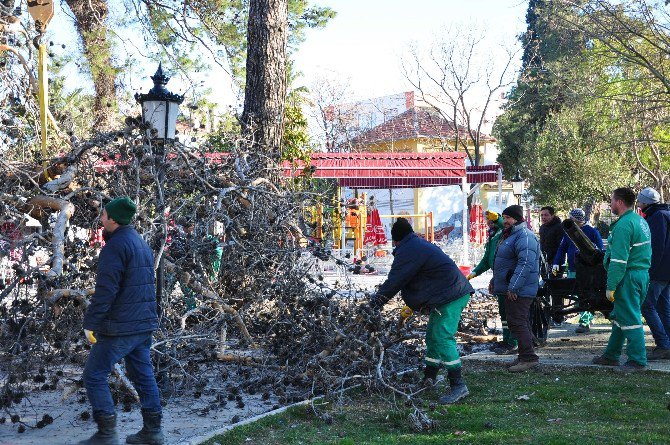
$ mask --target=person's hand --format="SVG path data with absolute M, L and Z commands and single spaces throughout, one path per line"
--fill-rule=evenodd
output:
M 516 293 L 509 291 L 507 293 L 507 298 L 512 301 L 516 301 L 518 299 L 518 295 Z
M 384 304 L 381 300 L 377 294 L 373 294 L 370 298 L 368 302 L 369 307 L 375 310 L 378 310 L 382 308 Z
M 413 311 L 409 306 L 405 305 L 400 311 L 400 314 L 403 320 L 407 319 L 408 318 L 413 315 Z
M 89 342 L 89 343 L 94 344 L 98 341 L 97 340 L 94 335 L 94 332 L 89 330 L 84 329 L 84 332 L 86 337 Z
M 555 277 L 556 276 L 558 275 L 560 270 L 560 266 L 555 264 L 555 265 L 552 266 L 552 273 Z
M 615 298 L 614 295 L 615 291 L 611 290 L 606 290 L 606 297 L 608 301 L 613 302 L 614 302 Z
M 470 280 L 476 277 L 477 275 L 475 273 L 471 273 L 465 277 L 469 280 Z

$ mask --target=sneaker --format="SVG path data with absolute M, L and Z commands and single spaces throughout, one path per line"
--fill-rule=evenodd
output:
M 511 372 L 523 372 L 536 367 L 539 365 L 539 361 L 518 361 L 520 362 L 516 364 L 509 367 L 508 366 L 508 371 Z
M 612 366 L 619 366 L 619 362 L 620 361 L 611 359 L 603 355 L 599 356 L 597 356 L 592 359 L 592 363 L 597 365 Z
M 439 403 L 445 405 L 449 404 L 453 404 L 464 398 L 469 395 L 469 391 L 465 383 L 457 386 L 450 388 L 448 393 L 444 395 L 439 398 Z
M 590 331 L 590 326 L 581 324 L 575 329 L 575 333 L 580 334 L 589 333 Z
M 502 346 L 494 349 L 493 348 L 493 352 L 498 355 L 512 355 L 517 353 L 518 351 L 518 347 L 519 346 L 506 344 Z
M 635 372 L 643 371 L 647 369 L 647 366 L 638 363 L 633 361 L 627 361 L 626 363 L 616 368 L 616 371 L 626 374 L 632 373 Z
M 657 347 L 658 348 L 654 348 L 652 352 L 647 355 L 647 360 L 653 361 L 660 360 L 670 359 L 670 349 L 661 348 Z

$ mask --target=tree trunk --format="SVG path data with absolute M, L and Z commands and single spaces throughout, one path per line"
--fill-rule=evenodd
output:
M 76 28 L 81 37 L 84 49 L 84 54 L 89 64 L 95 90 L 94 113 L 94 128 L 98 131 L 107 131 L 115 128 L 115 120 L 117 116 L 116 81 L 117 71 L 112 62 L 112 55 L 111 44 L 108 38 L 106 20 L 109 12 L 106 0 L 65 0 L 76 19 Z
M 248 48 L 247 53 L 245 99 L 241 122 L 244 134 L 253 139 L 255 145 L 268 151 L 279 152 L 283 131 L 284 111 L 286 95 L 286 56 L 288 17 L 287 0 L 251 0 L 249 13 L 247 37 Z

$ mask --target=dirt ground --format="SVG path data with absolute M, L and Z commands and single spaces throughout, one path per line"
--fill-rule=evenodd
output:
M 27 425 L 35 425 L 46 413 L 55 420 L 43 428 L 26 428 L 25 432 L 18 433 L 19 423 L 12 423 L 8 413 L 0 413 L 0 445 L 59 445 L 72 444 L 87 437 L 95 431 L 95 424 L 91 419 L 83 420 L 81 416 L 83 412 L 91 413 L 83 388 L 62 401 L 64 388 L 60 386 L 54 391 L 36 391 L 24 399 L 15 411 Z M 169 444 L 190 444 L 194 438 L 206 436 L 211 432 L 273 410 L 279 406 L 274 396 L 264 401 L 261 395 L 244 394 L 244 406 L 240 407 L 235 401 L 228 401 L 223 407 L 216 394 L 225 393 L 226 381 L 213 383 L 202 391 L 202 395 L 196 399 L 192 396 L 171 398 L 164 410 L 164 425 Z M 589 366 L 592 357 L 602 352 L 608 339 L 610 325 L 603 322 L 593 325 L 589 334 L 575 334 L 576 320 L 560 327 L 551 329 L 547 345 L 537 350 L 542 364 L 561 366 Z M 463 357 L 465 366 L 489 365 L 513 360 L 513 356 L 498 356 L 488 351 L 485 344 L 464 349 L 473 353 Z M 125 436 L 141 428 L 141 417 L 138 405 L 133 405 L 131 412 L 118 411 L 121 444 Z M 351 280 L 358 291 L 370 290 L 384 279 L 383 274 L 366 276 L 329 276 L 328 281 Z M 670 361 L 650 362 L 650 370 L 670 372 Z M 485 275 L 471 280 L 475 289 L 486 288 L 489 278 Z M 647 343 L 651 348 L 653 340 L 647 329 Z M 62 380 L 67 381 L 67 374 Z
M 0 425 L 0 445 L 59 445 L 74 444 L 86 438 L 95 432 L 96 426 L 92 419 L 84 420 L 80 417 L 83 412 L 90 413 L 90 407 L 82 388 L 62 402 L 63 388 L 53 391 L 37 391 L 24 398 L 23 402 L 13 408 L 12 413 L 19 413 L 22 421 L 29 425 L 35 425 L 46 413 L 54 418 L 53 423 L 42 428 L 28 428 L 22 433 L 18 432 L 19 424 L 12 424 L 7 413 L 0 414 L 6 421 Z M 235 401 L 227 401 L 226 407 L 216 400 L 217 387 L 213 386 L 204 390 L 202 396 L 196 399 L 192 396 L 172 398 L 164 409 L 164 425 L 169 444 L 176 444 L 186 442 L 191 438 L 256 415 L 272 410 L 278 406 L 276 399 L 263 400 L 261 395 L 244 394 L 244 407 L 240 408 Z M 117 409 L 120 443 L 125 443 L 125 436 L 135 432 L 141 428 L 142 424 L 139 406 L 133 405 L 130 413 Z
M 598 323 L 591 326 L 591 332 L 587 334 L 576 334 L 575 330 L 578 325 L 575 319 L 574 323 L 566 322 L 560 327 L 550 329 L 546 346 L 536 349 L 541 364 L 577 367 L 596 367 L 590 362 L 594 356 L 602 354 L 606 346 L 612 326 L 607 323 Z M 469 355 L 463 359 L 467 367 L 467 362 L 478 362 L 503 363 L 513 360 L 516 356 L 504 355 L 498 355 L 486 350 Z M 649 369 L 655 371 L 670 372 L 670 360 L 649 362 Z M 654 347 L 652 335 L 645 324 L 645 337 L 648 349 Z M 621 362 L 626 362 L 625 349 Z

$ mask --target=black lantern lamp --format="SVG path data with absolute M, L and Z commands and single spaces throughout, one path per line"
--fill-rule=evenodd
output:
M 161 141 L 174 140 L 176 127 L 176 123 L 179 112 L 179 105 L 184 101 L 184 96 L 172 93 L 165 87 L 170 78 L 163 73 L 162 66 L 161 62 L 156 72 L 151 78 L 154 83 L 154 87 L 146 94 L 135 93 L 135 100 L 142 105 L 142 119 L 144 124 L 148 126 L 147 135 L 152 141 Z
M 513 193 L 516 198 L 519 205 L 521 204 L 521 198 L 524 192 L 524 179 L 520 175 L 518 168 L 516 174 L 511 180 L 513 189 Z

